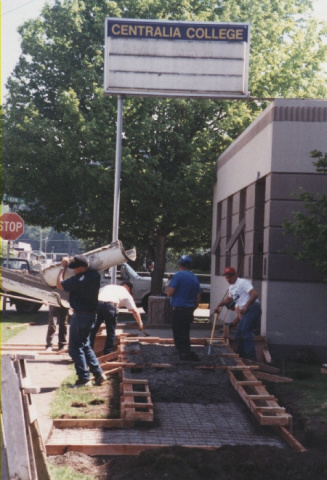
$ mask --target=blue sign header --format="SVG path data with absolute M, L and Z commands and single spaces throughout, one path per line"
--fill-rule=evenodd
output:
M 136 38 L 176 40 L 182 40 L 240 42 L 248 42 L 248 34 L 249 30 L 247 24 L 228 24 L 212 23 L 174 22 L 134 20 L 128 19 L 117 19 L 111 18 L 107 20 L 107 36 L 113 38 L 117 37 L 122 38 Z

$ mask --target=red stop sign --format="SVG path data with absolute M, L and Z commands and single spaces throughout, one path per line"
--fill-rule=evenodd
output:
M 0 237 L 6 240 L 15 240 L 23 234 L 24 230 L 24 222 L 22 218 L 16 213 L 3 213 L 0 218 Z

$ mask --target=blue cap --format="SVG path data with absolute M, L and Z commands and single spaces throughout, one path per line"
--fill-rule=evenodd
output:
M 190 268 L 192 265 L 192 258 L 190 256 L 186 255 L 182 255 L 179 261 L 179 264 L 183 267 Z

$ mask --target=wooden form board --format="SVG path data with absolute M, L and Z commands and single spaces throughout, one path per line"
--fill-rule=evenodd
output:
M 254 373 L 248 370 L 240 370 L 237 372 L 240 376 L 236 377 L 236 371 L 229 369 L 228 373 L 232 384 L 255 417 L 260 425 L 292 426 L 292 416 L 286 413 L 284 408 L 279 406 L 278 401 L 274 397 L 270 396 L 262 382 L 258 381 Z
M 24 411 L 19 382 L 14 366 L 13 362 L 9 355 L 2 356 L 2 393 L 1 397 L 2 421 L 4 432 L 5 447 L 10 478 L 18 478 L 22 480 L 30 480 L 31 474 L 28 445 L 25 432 Z
M 4 355 L 2 358 L 2 388 L 1 405 L 2 409 L 1 414 L 2 436 L 2 462 L 6 469 L 1 471 L 3 475 L 8 474 L 8 479 L 18 478 L 21 480 L 50 480 L 50 475 L 46 457 L 45 447 L 39 429 L 36 412 L 32 403 L 30 391 L 39 390 L 36 388 L 31 388 L 25 361 L 22 357 L 18 358 L 12 355 Z
M 115 444 L 104 444 L 90 445 L 72 444 L 68 445 L 56 444 L 48 444 L 46 447 L 47 455 L 62 455 L 70 451 L 79 452 L 89 455 L 99 456 L 102 455 L 106 456 L 119 455 L 138 455 L 144 450 L 161 448 L 165 445 L 155 444 Z M 195 448 L 207 450 L 216 450 L 220 447 L 211 447 L 200 445 L 185 445 L 186 448 Z
M 123 379 L 120 406 L 121 404 L 121 418 L 127 420 L 149 422 L 153 422 L 154 416 L 153 405 L 151 399 L 151 395 L 147 380 L 142 380 L 141 382 L 127 381 Z M 133 386 L 141 387 L 142 390 L 134 390 Z

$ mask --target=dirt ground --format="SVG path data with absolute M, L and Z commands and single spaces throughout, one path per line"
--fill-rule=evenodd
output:
M 286 407 L 287 411 L 293 415 L 294 421 L 293 435 L 307 448 L 306 452 L 295 452 L 288 447 L 284 449 L 262 445 L 232 446 L 226 445 L 213 451 L 175 446 L 144 450 L 139 456 L 109 457 L 90 457 L 80 453 L 70 452 L 60 456 L 49 457 L 49 462 L 59 466 L 68 465 L 77 471 L 88 475 L 97 480 L 178 480 L 182 479 L 195 480 L 299 480 L 325 480 L 327 476 L 327 431 L 326 426 L 319 425 L 307 436 L 304 423 L 297 408 L 296 399 L 289 395 L 284 397 L 276 384 L 267 386 L 268 392 L 276 395 L 281 405 Z M 140 378 L 149 378 L 149 385 L 153 402 L 177 402 L 200 403 L 227 402 L 238 396 L 224 375 L 224 370 L 214 372 L 194 368 L 195 362 L 181 362 L 172 348 L 150 345 L 140 351 L 131 345 L 130 357 L 136 363 L 151 363 L 155 357 L 155 362 L 169 364 L 173 368 L 157 369 L 141 369 Z M 193 348 L 200 357 L 200 361 L 196 362 L 197 366 L 215 364 L 219 361 L 215 355 L 208 355 L 207 349 L 200 347 Z M 86 407 L 96 412 L 101 409 L 102 417 L 106 405 L 112 405 L 111 401 Z M 102 395 L 108 395 L 110 390 L 103 387 Z M 136 367 L 130 372 L 134 376 L 139 373 Z M 217 391 L 217 376 L 221 388 Z

